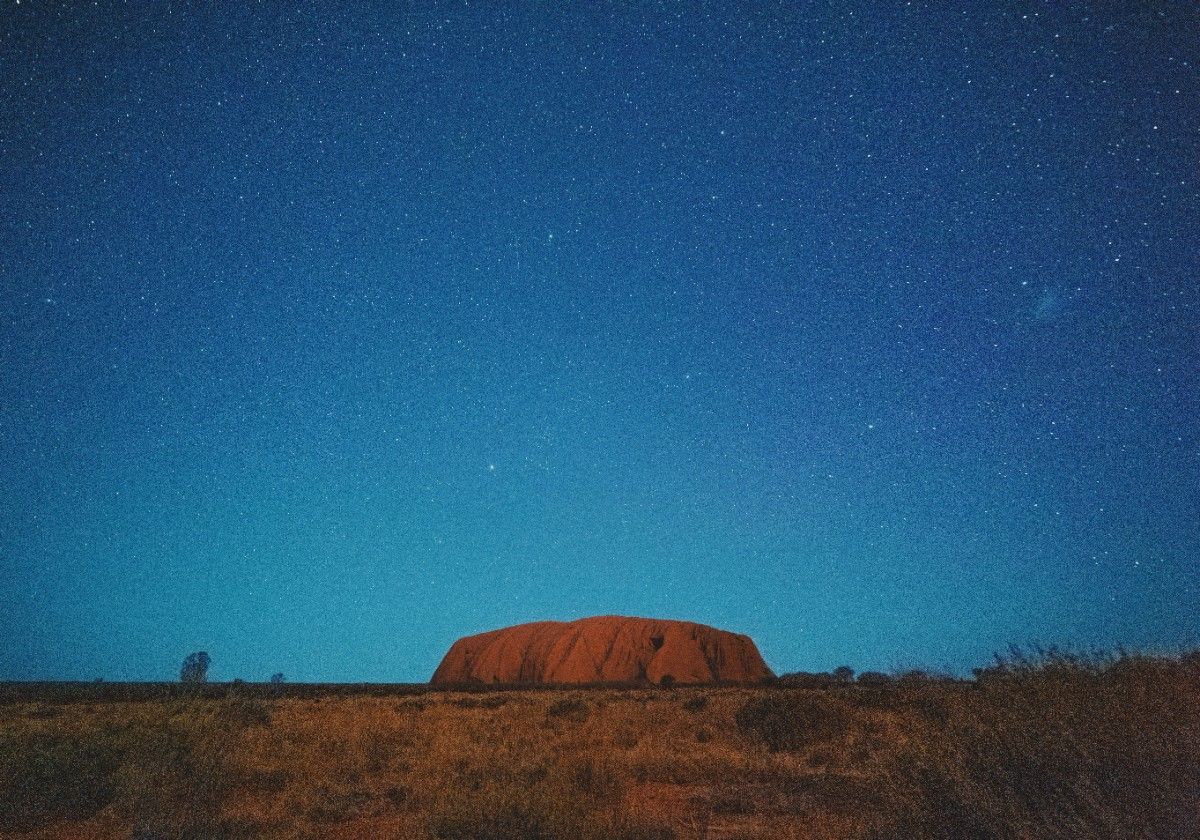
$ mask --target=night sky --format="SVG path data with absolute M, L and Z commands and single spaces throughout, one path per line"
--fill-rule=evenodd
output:
M 71 3 L 2 0 L 0 37 L 0 679 L 174 679 L 187 652 L 208 650 L 214 679 L 425 681 L 455 637 L 524 621 L 615 614 L 688 619 L 750 634 L 776 671 L 925 666 L 963 671 L 1012 641 L 1170 649 L 1200 637 L 1200 10 L 1192 3 L 451 3 L 431 4 Z

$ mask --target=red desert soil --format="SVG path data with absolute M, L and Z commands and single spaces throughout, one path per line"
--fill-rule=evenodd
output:
M 695 684 L 719 682 L 753 683 L 773 676 L 750 637 L 690 622 L 603 615 L 569 622 L 543 621 L 513 626 L 459 639 L 451 647 L 430 680 L 433 684 L 498 683 L 566 683 L 637 682 Z

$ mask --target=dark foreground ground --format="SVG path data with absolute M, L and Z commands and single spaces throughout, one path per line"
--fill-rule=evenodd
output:
M 0 835 L 33 838 L 463 838 L 472 840 L 734 838 L 1200 838 L 1200 658 L 1074 657 L 1054 653 L 1033 658 L 1012 657 L 965 683 L 919 676 L 841 683 L 796 679 L 769 686 L 688 688 L 608 687 L 550 690 L 434 691 L 425 686 L 210 685 L 191 690 L 171 684 L 11 684 L 0 687 Z

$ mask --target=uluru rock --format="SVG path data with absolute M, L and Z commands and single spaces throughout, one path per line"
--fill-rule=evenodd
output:
M 544 621 L 523 624 L 461 638 L 453 644 L 430 680 L 432 684 L 501 683 L 529 683 L 533 684 L 634 682 L 690 684 L 722 682 L 751 683 L 774 677 L 750 637 L 691 622 L 602 615 L 568 622 Z

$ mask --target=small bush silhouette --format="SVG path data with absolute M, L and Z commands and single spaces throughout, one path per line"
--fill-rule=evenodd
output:
M 697 712 L 706 708 L 709 702 L 708 697 L 701 694 L 687 699 L 681 704 L 683 709 L 690 712 Z
M 552 703 L 547 709 L 547 717 L 561 718 L 577 722 L 581 722 L 587 718 L 589 713 L 587 703 L 577 698 L 563 698 Z
M 508 702 L 508 698 L 500 695 L 493 694 L 480 698 L 470 697 L 466 697 L 448 701 L 451 704 L 463 708 L 472 708 L 495 709 L 502 707 Z
M 772 752 L 798 750 L 820 742 L 844 737 L 848 731 L 852 717 L 850 709 L 841 701 L 819 694 L 767 696 L 748 701 L 736 713 L 735 720 L 740 730 L 762 740 Z

